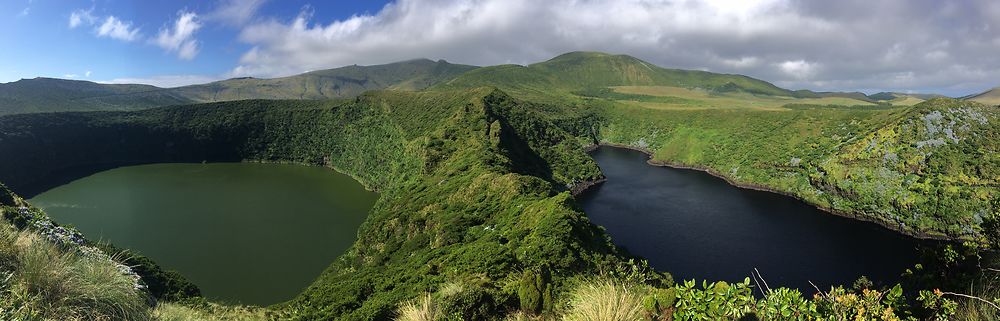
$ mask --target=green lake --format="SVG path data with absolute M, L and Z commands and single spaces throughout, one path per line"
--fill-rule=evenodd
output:
M 200 287 L 206 297 L 228 301 L 266 305 L 291 299 L 312 281 L 356 240 L 357 231 L 378 197 L 349 176 L 324 168 L 294 165 L 243 163 L 212 163 L 208 164 L 156 164 L 124 167 L 101 172 L 46 191 L 29 201 L 43 209 L 59 223 L 74 226 L 91 239 L 102 239 L 152 258 L 163 267 L 178 271 Z

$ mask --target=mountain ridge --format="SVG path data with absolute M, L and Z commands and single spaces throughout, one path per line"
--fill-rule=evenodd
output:
M 785 89 L 763 80 L 743 75 L 661 67 L 629 55 L 598 52 L 576 51 L 561 54 L 547 60 L 526 65 L 507 64 L 481 67 L 421 58 L 385 64 L 364 66 L 352 65 L 275 78 L 238 77 L 202 84 L 165 88 L 148 85 L 120 84 L 101 84 L 87 81 L 46 78 L 26 79 L 0 85 L 0 114 L 70 111 L 134 110 L 171 105 L 251 99 L 322 99 L 355 97 L 368 90 L 423 90 L 456 89 L 492 86 L 514 93 L 542 97 L 563 93 L 615 86 L 661 86 L 705 90 L 717 93 L 746 93 L 754 95 L 801 98 L 839 97 L 856 100 L 860 103 L 873 103 L 878 100 L 861 93 L 825 92 Z
M 355 65 L 316 71 L 285 77 L 266 79 L 247 77 L 234 78 L 202 84 L 168 88 L 137 84 L 102 84 L 89 81 L 39 77 L 0 84 L 0 115 L 24 113 L 71 111 L 125 111 L 172 105 L 250 99 L 322 99 L 354 97 L 366 91 L 382 89 L 419 90 L 478 67 L 422 58 L 380 65 L 361 66 Z

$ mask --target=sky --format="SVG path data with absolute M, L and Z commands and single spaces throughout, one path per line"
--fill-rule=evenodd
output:
M 536 63 L 570 51 L 598 51 L 630 55 L 664 67 L 742 74 L 769 81 L 785 88 L 824 91 L 889 91 L 938 93 L 957 97 L 1000 86 L 1000 3 L 994 0 L 601 0 L 212 0 L 198 1 L 44 0 L 3 0 L 0 7 L 0 83 L 41 76 L 111 83 L 141 83 L 170 87 L 244 76 L 271 78 L 348 65 L 381 64 L 417 58 L 444 59 L 454 63 L 481 65 Z

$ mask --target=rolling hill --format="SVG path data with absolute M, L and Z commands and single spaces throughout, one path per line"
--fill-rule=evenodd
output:
M 436 61 L 425 59 L 413 60 L 382 65 L 364 66 L 353 65 L 334 69 L 315 71 L 293 76 L 273 79 L 241 78 L 225 80 L 206 84 L 172 88 L 165 91 L 199 102 L 211 102 L 250 99 L 323 99 L 353 97 L 370 90 L 388 89 L 405 90 L 420 90 L 442 81 L 448 80 L 467 71 L 477 68 L 473 66 L 452 64 L 442 60 Z
M 990 105 L 1000 105 L 1000 86 L 989 90 L 982 93 L 972 95 L 964 97 L 962 99 L 974 101 Z
M 171 105 L 249 99 L 323 99 L 353 97 L 369 90 L 386 89 L 419 90 L 478 67 L 421 59 L 408 61 L 372 66 L 348 66 L 334 69 L 315 71 L 293 76 L 273 79 L 239 78 L 175 88 L 163 88 L 147 85 L 102 84 L 86 81 L 45 78 L 27 79 L 0 85 L 0 115 L 38 112 L 136 110 Z
M 435 87 L 442 88 L 469 88 L 481 86 L 493 86 L 516 93 L 545 95 L 556 88 L 565 92 L 613 86 L 662 86 L 706 89 L 718 92 L 745 92 L 755 94 L 779 96 L 794 96 L 793 92 L 783 89 L 764 81 L 740 75 L 722 74 L 700 71 L 663 68 L 627 55 L 614 55 L 596 52 L 569 52 L 546 61 L 525 66 L 515 65 L 504 65 L 478 68 Z
M 371 66 L 348 66 L 273 79 L 237 78 L 202 84 L 171 88 L 161 88 L 145 85 L 100 84 L 86 81 L 40 78 L 0 84 L 0 114 L 68 111 L 137 110 L 160 106 L 251 99 L 324 99 L 354 97 L 368 90 L 433 90 L 464 89 L 493 86 L 515 95 L 543 102 L 556 103 L 570 97 L 606 98 L 654 103 L 667 101 L 689 103 L 700 106 L 735 106 L 734 101 L 753 101 L 752 105 L 780 106 L 790 104 L 868 105 L 883 101 L 896 105 L 913 105 L 930 97 L 883 92 L 879 97 L 870 97 L 862 93 L 798 91 L 783 89 L 765 81 L 741 75 L 715 73 L 703 71 L 664 68 L 628 55 L 617 55 L 595 52 L 569 52 L 543 62 L 527 65 L 504 65 L 480 67 L 421 59 Z M 621 86 L 663 92 L 664 87 L 673 92 L 667 98 L 652 98 L 634 94 L 616 92 L 633 90 Z
M 118 84 L 100 84 L 87 81 L 44 78 L 33 79 L 24 79 L 14 82 L 0 84 L 0 115 L 8 114 L 61 111 L 105 110 L 121 110 L 140 109 L 159 106 L 189 103 L 194 101 L 165 91 L 160 88 L 148 85 Z

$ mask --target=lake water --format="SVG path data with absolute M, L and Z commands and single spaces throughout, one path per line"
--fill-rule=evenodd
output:
M 357 230 L 377 198 L 377 194 L 367 191 L 349 176 L 324 168 L 293 165 L 240 163 L 215 163 L 211 164 L 158 164 L 124 167 L 101 172 L 49 190 L 29 200 L 35 205 L 42 208 L 59 223 L 74 225 L 91 239 L 103 239 L 150 257 L 163 267 L 176 270 L 200 287 L 204 295 L 212 298 L 254 304 L 271 304 L 291 299 L 312 281 L 356 240 Z
M 875 281 L 891 282 L 897 279 L 900 273 L 917 262 L 917 241 L 876 225 L 831 215 L 793 198 L 777 194 L 737 188 L 721 179 L 699 171 L 652 166 L 647 164 L 648 156 L 635 150 L 602 147 L 591 153 L 609 180 L 579 196 L 579 203 L 593 222 L 606 228 L 615 243 L 633 254 L 647 259 L 656 270 L 671 272 L 677 280 L 685 279 L 741 281 L 757 268 L 771 287 L 783 286 L 801 289 L 809 298 L 815 291 L 808 282 L 812 281 L 825 291 L 835 284 L 849 285 L 860 276 L 864 275 Z

